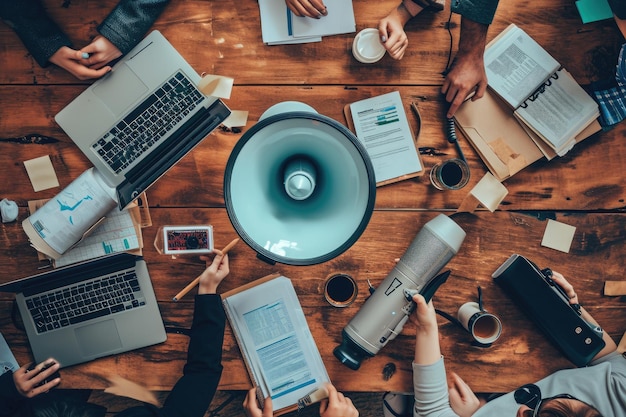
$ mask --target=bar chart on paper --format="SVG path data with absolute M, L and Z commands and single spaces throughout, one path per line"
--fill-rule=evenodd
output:
M 64 256 L 55 261 L 55 266 L 58 267 L 81 261 L 98 257 L 114 253 L 138 249 L 140 244 L 138 236 L 129 211 L 120 211 L 115 208 L 97 228 L 87 237 L 76 246 L 68 251 Z

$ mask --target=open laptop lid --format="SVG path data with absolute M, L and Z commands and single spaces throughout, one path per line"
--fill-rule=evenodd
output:
M 201 77 L 159 31 L 153 31 L 115 65 L 110 73 L 95 82 L 56 115 L 55 120 L 91 162 L 109 185 L 117 189 L 120 209 L 124 208 L 150 186 L 212 131 L 230 114 L 230 110 L 217 98 L 203 95 L 203 101 L 191 112 L 183 116 L 181 124 L 160 139 L 157 143 L 123 170 L 116 173 L 103 159 L 93 145 L 110 132 L 120 121 L 133 112 L 160 87 L 176 73 L 181 72 L 196 87 Z
M 69 284 L 134 266 L 137 260 L 142 258 L 126 253 L 117 253 L 111 255 L 77 263 L 64 267 L 59 268 L 39 274 L 19 279 L 0 285 L 0 292 L 15 293 L 15 294 L 22 293 L 27 296 L 31 294 L 56 288 Z

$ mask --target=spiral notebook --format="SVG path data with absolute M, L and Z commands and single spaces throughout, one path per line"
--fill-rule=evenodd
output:
M 564 68 L 550 54 L 522 29 L 512 23 L 487 46 L 484 57 L 486 71 L 490 88 L 514 109 L 514 116 L 522 122 L 522 126 L 533 134 L 533 139 L 539 138 L 558 155 L 563 155 L 575 145 L 577 136 L 600 115 L 597 104 Z

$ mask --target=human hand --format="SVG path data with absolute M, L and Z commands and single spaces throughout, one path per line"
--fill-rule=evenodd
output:
M 447 114 L 447 118 L 451 118 L 468 96 L 473 92 L 472 101 L 475 101 L 483 96 L 487 88 L 487 76 L 484 67 L 484 62 L 482 54 L 466 54 L 457 56 L 451 69 L 448 73 L 442 87 L 442 92 L 445 96 L 446 101 L 450 104 Z
M 243 403 L 244 410 L 247 417 L 272 417 L 273 415 L 272 402 L 271 397 L 267 397 L 264 402 L 263 408 L 262 410 L 259 408 L 256 394 L 257 389 L 252 387 L 247 393 Z
M 346 397 L 341 393 L 337 391 L 335 387 L 331 384 L 327 384 L 326 386 L 328 393 L 328 398 L 321 401 L 320 406 L 320 417 L 358 417 L 359 413 L 357 409 L 354 406 L 350 398 Z
M 32 398 L 40 394 L 45 393 L 60 383 L 60 377 L 48 380 L 53 374 L 59 370 L 60 365 L 52 359 L 48 359 L 40 363 L 30 370 L 28 369 L 31 364 L 23 366 L 13 373 L 13 378 L 15 386 L 19 394 L 27 398 Z
M 393 59 L 400 60 L 404 55 L 408 46 L 408 38 L 404 30 L 404 26 L 412 17 L 402 3 L 398 7 L 393 9 L 390 13 L 379 22 L 378 28 L 381 41 L 389 54 Z
M 65 70 L 80 80 L 100 78 L 112 69 L 109 67 L 104 67 L 97 69 L 89 67 L 83 56 L 83 52 L 72 49 L 66 46 L 63 46 L 56 51 L 49 59 L 50 62 Z
M 285 0 L 287 7 L 297 16 L 302 17 L 304 16 L 318 19 L 328 14 L 327 8 L 324 4 L 322 0 Z
M 415 313 L 411 316 L 411 320 L 416 324 L 417 330 L 417 335 L 434 332 L 437 334 L 438 330 L 436 313 L 432 301 L 426 302 L 424 298 L 421 294 L 418 293 L 413 296 L 413 300 L 416 304 Z
M 206 256 L 200 256 L 200 259 L 206 262 L 206 268 L 199 277 L 199 287 L 198 294 L 215 294 L 218 286 L 221 282 L 229 273 L 229 268 L 228 255 L 223 254 L 220 250 L 216 250 L 216 255 L 212 260 Z
M 563 275 L 555 271 L 552 271 L 552 279 L 565 293 L 569 299 L 569 303 L 573 305 L 574 304 L 579 304 L 577 293 L 575 291 L 573 286 L 567 281 Z
M 475 413 L 482 405 L 478 398 L 471 389 L 459 375 L 453 372 L 448 374 L 448 389 L 450 406 L 459 417 L 469 417 Z
M 106 68 L 108 63 L 120 57 L 122 54 L 120 50 L 104 36 L 98 35 L 93 39 L 91 43 L 82 48 L 80 52 L 89 54 L 89 57 L 83 59 L 84 62 L 89 68 L 98 70 L 99 69 Z

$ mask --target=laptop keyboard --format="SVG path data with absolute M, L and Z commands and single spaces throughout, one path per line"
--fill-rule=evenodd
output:
M 203 94 L 198 90 L 182 72 L 178 72 L 138 106 L 113 128 L 91 146 L 112 170 L 119 173 L 133 163 L 137 158 L 150 149 L 180 123 L 204 98 Z
M 131 270 L 113 274 L 103 277 L 81 282 L 75 285 L 26 298 L 26 304 L 32 316 L 37 332 L 42 333 L 100 317 L 124 311 L 145 305 L 145 299 L 139 285 L 135 272 Z

